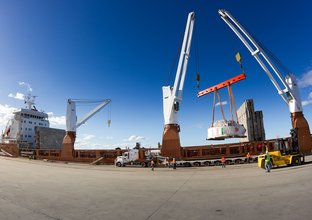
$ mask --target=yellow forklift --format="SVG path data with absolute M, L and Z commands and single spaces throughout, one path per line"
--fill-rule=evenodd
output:
M 290 133 L 291 137 L 290 138 L 282 139 L 277 139 L 273 147 L 271 147 L 267 146 L 267 149 L 270 155 L 271 165 L 273 167 L 283 166 L 286 165 L 290 166 L 291 165 L 296 166 L 304 163 L 304 155 L 300 152 L 298 142 L 297 129 L 291 129 Z M 265 154 L 262 154 L 258 156 L 258 167 L 265 168 Z

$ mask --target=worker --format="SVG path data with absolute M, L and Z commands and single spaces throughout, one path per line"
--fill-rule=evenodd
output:
M 169 157 L 166 157 L 165 160 L 165 166 L 170 168 L 170 161 Z
M 225 168 L 225 164 L 226 160 L 224 156 L 222 156 L 221 160 L 222 168 Z
M 173 164 L 173 169 L 176 169 L 176 159 L 174 157 L 172 162 Z
M 151 170 L 154 171 L 155 164 L 153 160 L 152 159 L 150 165 L 151 163 Z
M 265 168 L 266 172 L 270 172 L 271 165 L 270 156 L 269 152 L 267 151 L 266 150 L 265 159 Z
M 251 156 L 249 152 L 248 152 L 246 156 L 246 159 L 247 163 L 250 163 Z

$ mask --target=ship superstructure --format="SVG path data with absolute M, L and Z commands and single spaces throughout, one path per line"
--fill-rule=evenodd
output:
M 13 118 L 8 121 L 7 125 L 3 134 L 2 135 L 2 142 L 7 143 L 16 143 L 20 146 L 35 147 L 35 127 L 49 127 L 48 114 L 37 110 L 35 106 L 35 96 L 27 95 L 25 97 L 25 101 L 26 107 L 13 112 Z

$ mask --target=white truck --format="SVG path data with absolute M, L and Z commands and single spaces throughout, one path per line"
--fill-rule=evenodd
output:
M 129 149 L 122 154 L 122 156 L 118 156 L 115 160 L 114 164 L 119 167 L 123 167 L 127 165 L 139 165 L 143 167 L 146 167 L 150 166 L 150 162 L 153 160 L 155 164 L 159 164 L 164 163 L 165 159 L 165 157 L 160 156 L 160 150 L 154 149 L 139 149 L 135 148 L 133 149 Z

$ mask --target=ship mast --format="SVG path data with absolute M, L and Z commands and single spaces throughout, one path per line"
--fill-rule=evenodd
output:
M 33 95 L 29 94 L 26 96 L 25 94 L 24 99 L 26 105 L 26 109 L 32 110 L 36 110 L 36 109 L 35 105 L 34 107 L 35 101 L 36 96 L 31 96 Z

